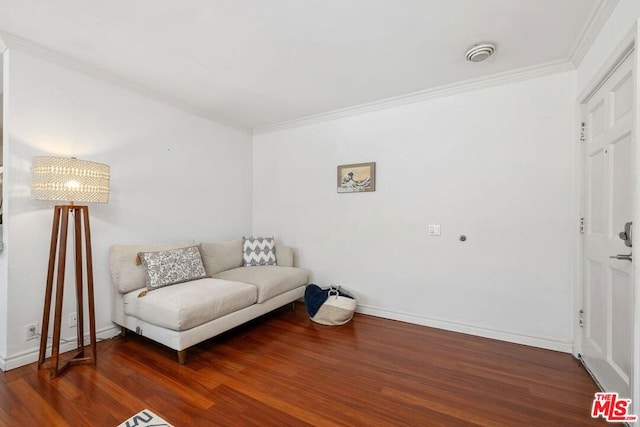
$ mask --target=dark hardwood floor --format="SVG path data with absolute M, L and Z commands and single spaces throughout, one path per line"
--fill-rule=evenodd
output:
M 607 425 L 602 419 L 590 419 L 591 402 L 597 389 L 589 376 L 571 355 L 361 315 L 344 327 L 319 326 L 308 319 L 302 304 L 295 310 L 280 310 L 191 349 L 185 366 L 178 365 L 175 352 L 137 336 L 120 337 L 98 343 L 98 367 L 74 366 L 53 381 L 46 370 L 38 372 L 34 364 L 0 374 L 0 426 L 115 426 L 147 407 L 176 426 L 272 426 L 331 425 L 362 426 L 574 426 Z

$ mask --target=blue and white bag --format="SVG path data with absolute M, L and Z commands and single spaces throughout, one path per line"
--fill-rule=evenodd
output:
M 332 285 L 328 288 L 321 288 L 314 284 L 308 284 L 305 290 L 305 305 L 309 316 L 313 322 L 325 325 L 342 325 L 350 321 L 353 317 L 357 304 L 355 297 L 348 292 Z

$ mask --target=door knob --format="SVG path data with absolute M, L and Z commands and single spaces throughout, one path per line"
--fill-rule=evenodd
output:
M 618 236 L 619 236 L 620 239 L 624 241 L 625 245 L 628 247 L 632 247 L 632 222 L 627 222 L 624 227 L 624 231 L 620 232 Z
M 608 258 L 614 259 L 632 261 L 632 254 L 619 254 L 617 255 L 611 256 Z

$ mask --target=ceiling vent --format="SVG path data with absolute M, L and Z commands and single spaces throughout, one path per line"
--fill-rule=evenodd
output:
M 466 59 L 471 62 L 480 62 L 485 60 L 491 56 L 495 52 L 496 48 L 494 44 L 488 43 L 485 43 L 476 45 L 469 49 L 466 53 Z

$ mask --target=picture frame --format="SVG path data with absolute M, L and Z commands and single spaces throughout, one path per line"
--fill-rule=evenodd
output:
M 340 165 L 337 168 L 337 193 L 348 193 L 371 192 L 375 191 L 376 183 L 376 178 L 375 174 L 376 170 L 376 162 L 363 163 Z

